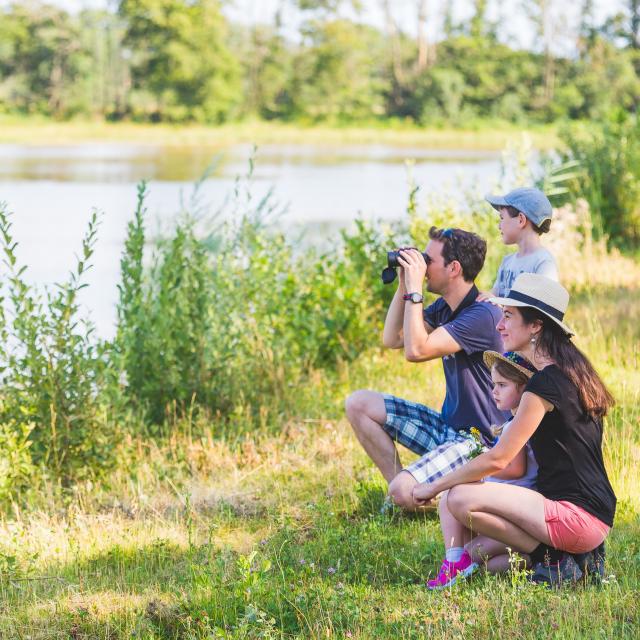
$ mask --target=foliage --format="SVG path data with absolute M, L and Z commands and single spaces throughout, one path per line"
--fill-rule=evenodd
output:
M 7 271 L 5 309 L 2 316 L 0 360 L 2 379 L 0 414 L 4 429 L 13 429 L 16 456 L 28 446 L 34 463 L 46 466 L 54 476 L 67 483 L 70 479 L 98 473 L 113 461 L 113 449 L 117 440 L 111 423 L 105 416 L 100 400 L 101 378 L 105 366 L 104 347 L 95 341 L 91 324 L 79 318 L 79 292 L 84 287 L 83 276 L 89 267 L 96 240 L 98 217 L 94 211 L 82 244 L 82 252 L 67 282 L 57 284 L 54 291 L 48 291 L 45 300 L 28 283 L 25 276 L 26 267 L 18 264 L 15 250 L 17 245 L 12 236 L 10 218 L 5 205 L 0 206 L 0 239 Z
M 226 27 L 217 0 L 199 0 L 187 3 L 174 0 L 120 0 L 119 15 L 128 22 L 124 42 L 134 53 L 131 70 L 135 87 L 150 92 L 155 99 L 155 118 L 174 121 L 195 120 L 212 123 L 219 123 L 228 120 L 240 100 L 239 66 L 225 45 Z
M 379 33 L 372 28 L 354 24 L 346 20 L 312 21 L 306 24 L 303 31 L 303 48 L 295 59 L 290 91 L 292 98 L 293 115 L 314 120 L 366 120 L 384 113 L 382 98 L 383 83 L 378 61 L 384 53 L 384 43 Z
M 78 86 L 79 79 L 90 70 L 86 67 L 89 53 L 80 46 L 80 25 L 63 10 L 49 5 L 31 5 L 27 3 L 12 3 L 9 8 L 0 9 L 0 108 L 7 110 L 15 109 L 29 113 L 43 113 L 58 117 L 68 117 L 88 109 Z
M 302 252 L 264 220 L 274 208 L 269 196 L 254 203 L 250 189 L 236 188 L 236 200 L 229 205 L 239 209 L 239 220 L 199 237 L 197 216 L 187 215 L 158 246 L 149 271 L 143 274 L 145 185 L 139 188 L 136 213 L 130 225 L 122 259 L 117 347 L 126 381 L 125 393 L 132 405 L 143 409 L 152 424 L 161 425 L 165 416 L 176 409 L 182 414 L 196 406 L 226 421 L 235 420 L 247 426 L 265 424 L 286 412 L 295 391 L 294 381 L 303 379 L 311 369 L 335 369 L 341 361 L 353 359 L 376 340 L 381 321 L 382 292 L 376 272 L 381 266 L 381 247 L 390 246 L 391 240 L 361 220 L 353 233 L 343 232 L 341 244 L 320 255 L 313 249 Z
M 628 116 L 620 110 L 617 115 L 599 124 L 594 124 L 587 129 L 566 127 L 561 135 L 566 147 L 565 158 L 578 162 L 581 170 L 568 184 L 571 194 L 575 198 L 582 196 L 589 202 L 592 210 L 596 233 L 607 236 L 612 244 L 623 247 L 636 248 L 640 242 L 640 124 L 636 116 Z
M 478 119 L 522 124 L 600 118 L 616 107 L 634 113 L 640 101 L 639 56 L 636 22 L 623 14 L 599 25 L 586 3 L 581 9 L 573 56 L 558 55 L 549 47 L 549 26 L 539 2 L 526 3 L 529 25 L 538 33 L 529 51 L 500 32 L 485 1 L 474 2 L 474 11 L 454 26 L 449 5 L 442 30 L 437 15 L 427 15 L 427 32 L 438 33 L 432 41 L 397 27 L 390 3 L 385 3 L 385 30 L 363 23 L 361 1 L 284 0 L 271 23 L 247 24 L 229 21 L 227 9 L 232 3 L 221 0 L 120 0 L 104 10 L 65 11 L 38 0 L 26 3 L 5 3 L 0 12 L 0 110 L 65 118 L 80 116 L 174 122 L 192 121 L 215 124 L 250 116 L 270 119 L 336 123 L 408 120 L 416 124 L 472 126 Z M 284 25 L 283 19 L 297 16 L 299 20 Z

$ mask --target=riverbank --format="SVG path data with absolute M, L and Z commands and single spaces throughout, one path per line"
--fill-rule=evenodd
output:
M 359 126 L 331 127 L 323 125 L 308 126 L 270 122 L 254 121 L 218 126 L 123 123 L 112 123 L 101 121 L 82 121 L 60 122 L 36 118 L 0 117 L 0 144 L 51 145 L 133 142 L 141 144 L 222 147 L 237 143 L 262 144 L 314 144 L 319 145 L 378 144 L 441 149 L 499 150 L 522 139 L 523 134 L 530 136 L 534 147 L 543 150 L 554 148 L 558 144 L 557 127 L 551 125 L 526 129 L 505 124 L 495 125 L 487 122 L 476 129 L 419 128 L 413 125 L 391 124 L 383 126 Z

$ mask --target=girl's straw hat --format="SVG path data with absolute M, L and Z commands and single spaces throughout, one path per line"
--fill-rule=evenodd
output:
M 518 371 L 530 379 L 537 370 L 530 361 L 517 353 L 512 351 L 508 351 L 502 354 L 497 352 L 488 350 L 483 353 L 483 360 L 490 370 L 496 361 L 496 360 L 500 360 Z
M 489 299 L 490 302 L 504 306 L 531 307 L 537 309 L 556 323 L 570 336 L 575 334 L 563 321 L 569 300 L 569 293 L 561 284 L 556 281 L 539 274 L 522 273 L 515 280 L 509 292 L 503 297 L 494 297 Z

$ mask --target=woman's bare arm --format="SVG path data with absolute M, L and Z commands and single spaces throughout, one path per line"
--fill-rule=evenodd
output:
M 517 412 L 508 430 L 500 439 L 495 447 L 473 459 L 461 467 L 431 483 L 417 484 L 413 491 L 414 500 L 418 506 L 427 503 L 440 493 L 456 485 L 476 482 L 487 476 L 503 471 L 524 447 L 526 443 L 537 428 L 545 414 L 552 407 L 549 403 L 531 392 L 524 392 Z

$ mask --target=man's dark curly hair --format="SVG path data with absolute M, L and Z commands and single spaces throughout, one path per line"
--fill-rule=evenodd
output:
M 432 226 L 429 232 L 430 239 L 440 241 L 443 245 L 442 253 L 445 266 L 456 260 L 461 264 L 463 277 L 466 282 L 473 282 L 483 267 L 487 249 L 487 242 L 476 234 L 458 228 L 442 229 Z

